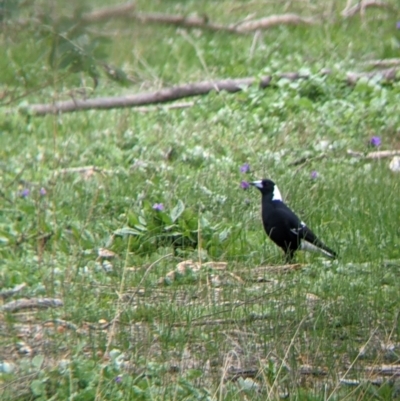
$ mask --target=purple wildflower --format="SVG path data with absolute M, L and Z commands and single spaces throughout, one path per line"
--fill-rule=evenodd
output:
M 400 21 L 397 21 L 396 25 L 396 29 L 399 30 L 400 30 Z
M 30 194 L 30 190 L 27 188 L 24 189 L 19 193 L 20 197 L 25 198 L 29 196 Z
M 315 179 L 318 178 L 319 175 L 317 171 L 315 171 L 315 170 L 311 172 L 310 177 L 311 179 Z
M 155 210 L 159 211 L 163 211 L 164 209 L 164 205 L 161 203 L 156 203 L 151 207 Z
M 374 147 L 379 147 L 381 144 L 381 138 L 377 136 L 374 136 L 370 139 L 369 144 Z
M 249 188 L 250 184 L 246 181 L 242 181 L 240 185 L 243 190 L 247 190 Z
M 41 190 L 39 191 L 41 196 L 45 196 L 47 193 L 46 189 L 43 187 L 39 189 Z
M 243 173 L 249 173 L 250 171 L 250 167 L 249 163 L 247 163 L 243 164 L 240 168 L 240 172 Z
M 122 379 L 122 376 L 118 376 L 115 378 L 115 382 L 117 383 L 121 383 Z

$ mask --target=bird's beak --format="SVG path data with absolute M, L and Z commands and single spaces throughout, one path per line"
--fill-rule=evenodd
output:
M 262 187 L 262 182 L 263 181 L 260 180 L 256 181 L 250 182 L 250 185 L 254 186 L 260 189 L 262 189 L 263 185 Z

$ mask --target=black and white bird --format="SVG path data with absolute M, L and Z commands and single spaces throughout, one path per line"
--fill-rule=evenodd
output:
M 315 252 L 319 252 L 328 257 L 333 259 L 337 257 L 336 253 L 321 242 L 311 230 L 296 215 L 283 201 L 280 191 L 274 182 L 268 179 L 265 179 L 249 183 L 259 189 L 262 195 L 262 206 L 261 210 L 263 225 L 266 233 L 273 242 L 283 249 L 287 262 L 291 262 L 296 251 L 300 249 Z

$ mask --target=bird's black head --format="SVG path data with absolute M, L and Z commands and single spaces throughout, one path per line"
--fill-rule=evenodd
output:
M 259 189 L 263 196 L 271 197 L 271 200 L 277 200 L 282 201 L 282 197 L 280 192 L 278 188 L 275 183 L 271 180 L 267 179 L 264 179 L 256 181 L 249 183 Z

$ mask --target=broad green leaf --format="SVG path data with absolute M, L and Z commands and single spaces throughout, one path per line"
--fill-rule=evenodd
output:
M 32 364 L 35 368 L 40 369 L 43 363 L 44 359 L 44 355 L 36 355 L 32 360 Z
M 179 199 L 177 205 L 173 208 L 171 212 L 171 216 L 172 222 L 175 222 L 181 215 L 184 211 L 185 210 L 185 206 L 183 202 L 180 200 Z
M 33 380 L 31 384 L 31 388 L 32 392 L 35 396 L 40 396 L 44 394 L 45 392 L 45 384 L 40 380 Z

